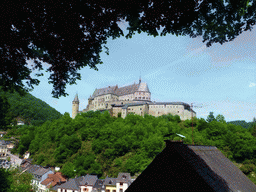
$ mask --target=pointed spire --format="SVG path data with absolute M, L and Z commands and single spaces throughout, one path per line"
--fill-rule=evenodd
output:
M 78 93 L 76 93 L 76 97 L 75 95 L 74 101 L 79 101 L 78 98 Z
M 139 84 L 141 83 L 141 75 L 140 73 Z

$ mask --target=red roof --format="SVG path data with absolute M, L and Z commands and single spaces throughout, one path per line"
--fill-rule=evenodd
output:
M 61 173 L 62 172 L 57 172 L 53 174 L 48 174 L 48 178 L 41 182 L 42 185 L 46 185 L 49 189 L 51 184 L 52 187 L 59 183 L 63 183 L 66 182 L 65 176 L 64 178 Z

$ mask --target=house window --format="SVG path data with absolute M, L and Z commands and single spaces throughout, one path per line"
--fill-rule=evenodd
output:
M 120 182 L 120 186 L 123 186 L 123 182 Z
M 120 189 L 120 192 L 123 192 L 123 189 Z
M 113 192 L 116 192 L 116 190 L 113 190 Z

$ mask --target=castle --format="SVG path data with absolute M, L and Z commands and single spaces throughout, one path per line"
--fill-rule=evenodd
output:
M 189 104 L 181 102 L 151 102 L 151 93 L 146 83 L 142 82 L 139 78 L 139 83 L 126 86 L 118 88 L 118 85 L 105 87 L 106 88 L 96 89 L 93 94 L 93 95 L 88 98 L 88 104 L 86 108 L 79 112 L 79 104 L 78 95 L 77 93 L 72 103 L 72 119 L 79 113 L 90 111 L 90 110 L 95 111 L 97 110 L 102 111 L 108 110 L 111 116 L 115 116 L 117 117 L 120 113 L 122 118 L 125 118 L 127 114 L 132 113 L 144 116 L 144 114 L 148 114 L 154 116 L 159 116 L 170 113 L 173 115 L 179 115 L 182 120 L 191 119 L 192 115 L 196 117 L 196 113 L 191 109 Z

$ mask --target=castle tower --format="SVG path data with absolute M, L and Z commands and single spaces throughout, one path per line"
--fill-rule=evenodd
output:
M 78 95 L 77 93 L 73 101 L 72 102 L 72 118 L 74 119 L 77 114 L 79 110 L 79 104 Z

